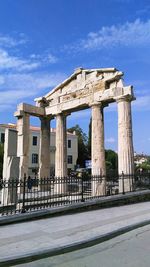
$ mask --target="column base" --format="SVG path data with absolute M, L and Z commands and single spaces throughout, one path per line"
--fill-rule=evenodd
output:
M 106 196 L 106 181 L 103 177 L 104 180 L 100 181 L 92 180 L 92 196 Z

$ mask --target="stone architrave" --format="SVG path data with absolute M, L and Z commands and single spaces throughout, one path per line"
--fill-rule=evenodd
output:
M 40 117 L 41 123 L 40 140 L 39 160 L 39 179 L 47 177 L 46 178 L 50 177 L 50 118 L 48 117 Z
M 59 194 L 60 193 L 64 193 L 66 190 L 66 186 L 67 186 L 66 182 L 67 172 L 67 140 L 66 121 L 66 116 L 62 114 L 58 114 L 56 117 L 56 144 L 55 163 L 55 177 L 57 177 L 57 183 L 55 187 L 55 192 Z
M 28 176 L 29 155 L 29 114 L 28 114 L 24 112 L 20 112 L 20 114 L 16 115 L 18 117 L 17 126 L 18 135 L 17 152 L 17 156 L 20 157 L 19 175 L 19 179 L 23 179 L 24 175 Z
M 92 194 L 93 196 L 98 195 L 105 195 L 106 191 L 106 180 L 105 182 L 106 174 L 105 156 L 104 139 L 104 128 L 103 113 L 103 109 L 102 104 L 96 104 L 92 106 L 92 174 L 93 178 L 92 189 Z
M 4 185 L 2 189 L 1 196 L 1 204 L 5 206 L 11 203 L 13 203 L 17 204 L 17 187 L 19 179 L 19 157 L 17 157 L 17 131 L 13 129 L 6 129 L 5 131 L 5 135 L 4 154 L 3 173 L 3 177 Z
M 119 191 L 120 193 L 130 191 L 132 191 L 133 187 L 134 171 L 134 153 L 133 146 L 132 127 L 131 106 L 131 101 L 134 100 L 130 97 L 121 97 L 117 99 L 118 107 L 118 172 L 121 177 L 121 179 L 119 179 Z

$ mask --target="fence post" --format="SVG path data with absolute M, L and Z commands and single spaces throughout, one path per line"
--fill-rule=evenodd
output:
M 25 207 L 25 196 L 26 182 L 26 174 L 24 174 L 23 187 L 23 197 L 22 208 L 21 213 L 25 213 L 26 212 Z
M 82 189 L 81 194 L 81 202 L 82 202 L 86 201 L 84 199 L 84 195 L 83 192 L 84 194 L 83 189 L 84 191 L 83 184 L 83 174 L 81 177 L 81 191 Z

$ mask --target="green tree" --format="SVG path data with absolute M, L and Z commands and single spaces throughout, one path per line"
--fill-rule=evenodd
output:
M 150 166 L 150 156 L 148 156 L 147 159 L 147 164 L 149 164 Z
M 78 155 L 77 164 L 81 165 L 79 166 L 81 167 L 85 167 L 85 161 L 88 157 L 87 144 L 88 141 L 87 136 L 80 127 L 79 125 L 75 125 L 75 126 L 68 129 L 69 132 L 73 133 L 75 131 L 78 138 Z
M 140 169 L 144 171 L 149 171 L 150 169 L 150 164 L 147 160 L 147 162 L 145 162 L 141 164 L 140 163 L 137 167 L 136 165 L 136 170 L 140 170 Z
M 91 158 L 91 129 L 92 125 L 91 127 L 92 123 L 92 117 L 90 120 L 89 126 L 88 139 L 88 148 L 87 146 L 88 152 L 88 156 L 90 160 Z
M 105 152 L 106 166 L 108 170 L 112 169 L 113 170 L 117 170 L 118 166 L 118 156 L 116 152 L 110 149 L 109 150 L 105 150 Z
M 0 179 L 2 177 L 3 167 L 3 161 L 4 149 L 4 145 L 0 143 Z

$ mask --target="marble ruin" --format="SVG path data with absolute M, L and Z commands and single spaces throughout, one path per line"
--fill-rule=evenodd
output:
M 118 107 L 118 170 L 119 174 L 130 175 L 134 174 L 134 160 L 132 133 L 131 102 L 135 99 L 132 86 L 124 86 L 122 76 L 123 78 L 123 73 L 114 68 L 88 69 L 78 68 L 72 75 L 44 96 L 36 99 L 35 98 L 36 106 L 23 103 L 19 105 L 15 114 L 18 120 L 17 124 L 18 136 L 17 157 L 20 157 L 19 172 L 19 178 L 23 177 L 28 171 L 29 130 L 29 117 L 34 116 L 39 117 L 41 124 L 40 153 L 40 159 L 39 177 L 49 177 L 50 173 L 50 159 L 49 155 L 50 139 L 50 121 L 54 118 L 56 118 L 56 131 L 55 176 L 62 177 L 66 177 L 67 173 L 67 160 L 66 127 L 66 122 L 67 116 L 73 112 L 86 109 L 91 107 L 92 113 L 92 169 L 92 175 L 100 175 L 105 177 L 106 173 L 104 139 L 104 123 L 103 114 L 104 108 L 111 103 L 116 102 Z M 92 184 L 92 195 L 104 194 L 106 189 L 105 186 L 105 179 L 104 181 L 96 185 Z M 129 191 L 132 186 L 128 179 L 125 182 L 125 191 Z M 119 192 L 123 191 L 121 180 L 119 186 Z
M 19 166 L 20 160 L 18 156 L 17 158 L 17 131 L 13 129 L 6 129 L 5 132 L 4 156 L 3 171 L 3 177 L 5 177 L 6 181 L 11 181 L 14 179 L 16 179 L 17 180 L 19 176 Z M 5 190 L 2 190 L 1 201 L 2 204 L 3 202 L 3 205 L 7 205 L 8 203 L 12 203 L 16 201 L 17 195 L 17 187 L 14 186 L 13 190 L 12 188 L 8 183 L 8 187 L 5 188 Z

